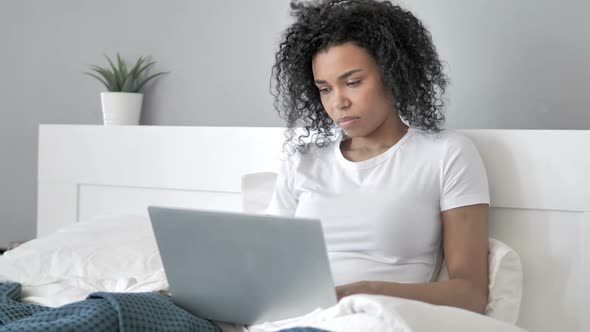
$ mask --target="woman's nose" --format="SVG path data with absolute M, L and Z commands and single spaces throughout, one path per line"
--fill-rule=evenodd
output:
M 347 109 L 350 105 L 350 100 L 346 94 L 346 93 L 340 90 L 334 90 L 333 99 L 333 103 L 332 105 L 335 110 L 340 110 Z

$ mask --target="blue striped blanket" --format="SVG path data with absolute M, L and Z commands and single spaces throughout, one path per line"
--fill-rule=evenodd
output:
M 155 293 L 116 293 L 98 292 L 90 294 L 86 300 L 54 308 L 20 302 L 21 294 L 21 285 L 17 283 L 0 283 L 0 332 L 17 331 L 44 332 L 80 331 L 97 332 L 123 331 L 127 332 L 140 331 L 186 331 L 209 332 L 221 332 L 220 328 L 210 321 L 196 317 L 173 303 L 170 297 Z M 317 332 L 322 331 L 312 328 L 292 328 L 281 332 Z
M 0 283 L 0 331 L 37 331 L 42 332 L 65 331 L 187 331 L 220 332 L 219 328 L 211 322 L 194 316 L 172 303 L 171 298 L 157 293 L 112 293 L 100 292 L 92 293 L 86 300 L 69 304 L 58 308 L 51 308 L 33 304 L 20 303 L 21 285 L 17 283 Z

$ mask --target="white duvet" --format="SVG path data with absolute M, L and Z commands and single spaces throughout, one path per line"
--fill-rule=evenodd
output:
M 85 299 L 89 294 L 96 291 L 129 292 L 158 291 L 156 290 L 169 289 L 148 217 L 130 215 L 115 216 L 96 218 L 90 221 L 67 226 L 55 233 L 26 243 L 0 257 L 0 281 L 15 281 L 23 284 L 23 301 L 54 307 Z
M 23 284 L 23 301 L 55 307 L 85 299 L 91 293 L 97 291 L 120 292 L 146 292 L 167 290 L 168 286 L 148 217 L 126 215 L 99 218 L 69 226 L 49 236 L 28 242 L 0 257 L 0 281 L 14 281 Z M 365 295 L 355 295 L 343 299 L 335 306 L 293 319 L 253 326 L 246 330 L 253 332 L 264 332 L 299 326 L 315 327 L 331 331 L 390 331 L 401 332 L 456 331 L 505 332 L 524 331 L 516 327 L 485 316 L 450 307 L 436 306 L 420 302 L 383 296 Z M 225 326 L 225 331 L 244 330 L 237 327 Z

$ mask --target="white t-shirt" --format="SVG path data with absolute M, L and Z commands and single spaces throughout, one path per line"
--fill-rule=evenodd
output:
M 321 219 L 333 277 L 336 285 L 365 280 L 402 282 L 406 283 L 434 281 L 438 275 L 442 259 L 442 232 L 441 211 L 464 206 L 483 203 L 489 204 L 489 192 L 485 168 L 475 146 L 466 137 L 451 131 L 444 131 L 433 134 L 410 128 L 408 132 L 397 144 L 378 156 L 361 162 L 353 162 L 345 159 L 340 150 L 340 139 L 323 148 L 312 146 L 306 154 L 295 153 L 283 162 L 271 202 L 266 212 L 270 214 Z

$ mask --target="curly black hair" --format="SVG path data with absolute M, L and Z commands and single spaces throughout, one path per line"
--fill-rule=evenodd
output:
M 312 69 L 312 59 L 318 53 L 330 47 L 350 42 L 365 49 L 371 54 L 379 68 L 384 85 L 394 96 L 398 113 L 413 127 L 430 132 L 440 131 L 445 119 L 443 111 L 444 106 L 443 97 L 447 84 L 447 79 L 430 35 L 421 22 L 410 12 L 388 1 L 370 0 L 332 0 L 294 1 L 290 2 L 291 14 L 296 20 L 285 31 L 275 57 L 275 63 L 272 69 L 272 84 L 271 93 L 274 98 L 273 106 L 287 123 L 286 144 L 295 144 L 299 148 L 304 147 L 303 139 L 311 137 L 311 141 L 320 147 L 334 138 L 334 124 L 322 105 L 318 89 L 315 85 Z M 294 128 L 299 125 L 304 127 L 304 132 L 296 138 Z

